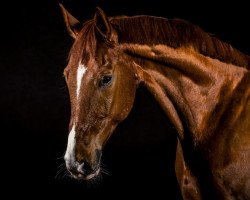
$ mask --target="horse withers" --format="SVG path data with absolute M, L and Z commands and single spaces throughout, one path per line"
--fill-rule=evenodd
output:
M 121 16 L 108 18 L 101 9 L 97 8 L 93 19 L 81 23 L 68 12 L 64 7 L 60 5 L 69 34 L 75 40 L 69 54 L 69 61 L 64 73 L 70 95 L 71 113 L 67 150 L 64 157 L 67 169 L 74 178 L 88 180 L 94 178 L 100 174 L 100 162 L 103 148 L 117 125 L 127 117 L 132 108 L 137 87 L 141 83 L 151 92 L 177 131 L 178 144 L 176 151 L 176 160 L 175 164 L 176 176 L 184 199 L 250 199 L 250 74 L 249 70 L 250 58 L 226 43 L 208 34 L 198 27 L 186 21 L 177 19 L 169 20 L 164 18 L 149 16 L 135 16 L 131 17 Z

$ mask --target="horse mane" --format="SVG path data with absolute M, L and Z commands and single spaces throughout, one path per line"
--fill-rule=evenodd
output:
M 132 43 L 153 45 L 156 44 L 164 44 L 174 48 L 177 48 L 183 46 L 187 47 L 191 46 L 198 52 L 204 55 L 212 58 L 217 59 L 223 62 L 234 64 L 239 66 L 249 68 L 250 66 L 250 57 L 242 53 L 238 50 L 234 48 L 229 44 L 223 42 L 214 36 L 209 34 L 204 31 L 199 27 L 187 21 L 179 19 L 168 19 L 160 17 L 149 16 L 141 15 L 143 16 L 125 17 L 127 16 L 119 17 L 115 17 L 111 19 L 111 24 L 114 26 L 118 33 L 119 43 Z
M 113 17 L 109 18 L 110 22 L 117 32 L 120 45 L 123 43 L 146 44 L 151 45 L 164 44 L 174 48 L 185 46 L 188 47 L 192 46 L 196 51 L 206 56 L 228 63 L 247 68 L 250 69 L 250 56 L 244 54 L 230 45 L 207 33 L 197 26 L 187 21 L 179 19 L 169 19 L 151 16 L 142 15 L 140 16 L 135 16 L 131 17 L 125 16 Z M 94 56 L 97 42 L 97 38 L 95 32 L 95 20 L 89 20 L 83 24 L 82 29 L 79 34 L 79 35 L 70 52 L 69 56 L 76 54 L 81 55 L 82 62 L 86 61 L 91 54 Z M 76 41 L 80 40 L 80 42 Z

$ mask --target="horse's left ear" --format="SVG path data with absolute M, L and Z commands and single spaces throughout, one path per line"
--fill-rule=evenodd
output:
M 133 62 L 132 64 L 133 70 L 135 76 L 136 82 L 137 87 L 140 83 L 145 81 L 145 74 L 143 68 L 139 65 L 137 63 Z
M 101 8 L 97 7 L 96 10 L 96 12 L 94 18 L 96 25 L 96 29 L 97 31 L 100 35 L 104 41 L 112 44 L 117 43 L 117 34 L 116 32 L 105 13 L 104 12 Z
M 66 25 L 67 30 L 71 37 L 75 39 L 76 39 L 77 36 L 80 31 L 80 25 L 81 25 L 79 21 L 66 10 L 63 5 L 59 3 L 60 8 L 63 15 L 64 21 Z

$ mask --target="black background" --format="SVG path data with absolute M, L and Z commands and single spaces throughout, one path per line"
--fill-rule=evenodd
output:
M 139 197 L 153 195 L 155 199 L 181 199 L 174 174 L 175 133 L 164 114 L 151 96 L 144 88 L 140 87 L 137 93 L 134 107 L 128 118 L 120 124 L 105 148 L 103 160 L 106 169 L 111 173 L 103 176 L 102 180 L 97 183 L 85 183 L 64 177 L 62 172 L 57 175 L 59 170 L 58 166 L 63 163 L 62 157 L 66 148 L 70 108 L 67 90 L 62 74 L 67 62 L 67 54 L 73 41 L 67 34 L 57 1 L 53 0 L 49 1 L 19 2 L 9 2 L 7 6 L 1 6 L 2 12 L 0 62 L 1 84 L 0 90 L 1 94 L 0 102 L 1 120 L 1 179 L 4 183 L 4 188 L 13 189 L 7 194 L 35 198 L 39 197 L 76 198 L 94 198 L 98 196 L 105 198 L 119 199 L 123 197 Z M 74 16 L 83 21 L 92 17 L 96 6 L 100 6 L 109 16 L 120 15 L 137 15 L 142 14 L 185 19 L 198 25 L 206 31 L 231 44 L 245 53 L 250 54 L 249 43 L 249 13 L 247 5 L 240 2 L 228 2 L 223 5 L 210 1 L 202 1 L 198 3 L 175 1 L 151 1 L 135 0 L 117 1 L 111 0 L 103 1 L 70 0 L 62 2 Z

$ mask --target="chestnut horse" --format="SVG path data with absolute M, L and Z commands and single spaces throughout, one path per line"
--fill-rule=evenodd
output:
M 176 19 L 170 20 L 164 18 L 149 16 L 136 16 L 132 17 L 122 16 L 108 18 L 101 9 L 97 8 L 94 18 L 82 24 L 60 5 L 69 34 L 74 38 L 74 43 L 69 54 L 69 61 L 64 73 L 69 91 L 71 106 L 71 116 L 67 148 L 64 158 L 68 170 L 74 178 L 88 180 L 100 175 L 100 161 L 103 147 L 119 123 L 127 117 L 133 105 L 136 90 L 139 84 L 143 84 L 153 95 L 175 128 L 178 140 L 175 166 L 176 176 L 184 199 L 250 199 L 250 74 L 249 70 L 250 58 L 231 46 L 208 34 L 197 26 L 183 20 Z

